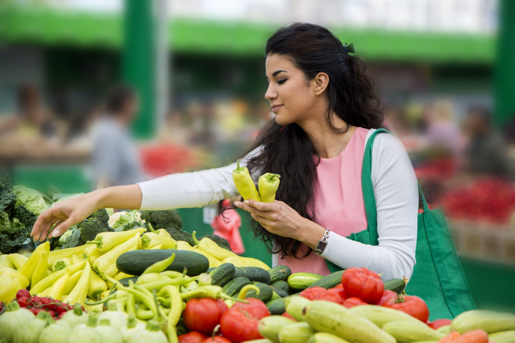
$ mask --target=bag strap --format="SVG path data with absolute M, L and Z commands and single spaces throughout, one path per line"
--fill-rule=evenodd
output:
M 391 133 L 385 129 L 377 129 L 372 133 L 367 142 L 364 155 L 362 170 L 362 188 L 363 196 L 367 218 L 369 235 L 370 235 L 370 245 L 378 245 L 377 220 L 377 211 L 374 191 L 371 177 L 372 163 L 372 151 L 374 141 L 378 133 Z M 426 200 L 419 183 L 418 182 L 419 194 L 422 200 L 424 212 L 430 211 Z

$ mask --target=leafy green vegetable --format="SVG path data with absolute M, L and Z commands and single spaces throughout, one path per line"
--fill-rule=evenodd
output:
M 117 212 L 111 215 L 109 219 L 109 224 L 113 229 L 115 231 L 127 231 L 129 227 L 131 229 L 139 226 L 143 226 L 140 216 L 139 210 L 133 210 L 128 212 L 124 211 Z
M 8 176 L 6 172 L 0 171 L 0 211 L 3 211 L 8 208 L 12 206 L 16 201 L 16 196 L 12 190 L 12 185 Z
M 141 219 L 148 223 L 150 223 L 155 230 L 162 228 L 166 229 L 171 228 L 181 230 L 183 222 L 178 212 L 172 209 L 173 210 L 169 210 L 147 211 L 148 210 L 141 211 Z
M 104 208 L 95 212 L 89 217 L 78 224 L 77 223 L 77 227 L 80 231 L 80 245 L 84 244 L 88 241 L 94 240 L 97 234 L 103 232 L 108 232 L 113 230 L 108 225 L 109 216 Z
M 16 195 L 17 199 L 16 205 L 23 205 L 27 209 L 37 215 L 41 214 L 44 211 L 48 208 L 45 199 L 44 195 L 38 191 L 27 187 L 22 185 L 17 185 L 13 187 L 13 191 Z
M 63 235 L 59 237 L 59 241 L 58 245 L 63 249 L 75 247 L 80 244 L 80 238 L 81 232 L 75 227 L 71 227 L 73 228 L 68 229 Z

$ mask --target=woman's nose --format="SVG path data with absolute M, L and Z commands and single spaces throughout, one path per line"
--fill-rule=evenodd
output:
M 265 99 L 269 101 L 271 101 L 271 99 L 275 99 L 277 96 L 277 94 L 273 87 L 272 83 L 270 83 L 265 94 Z

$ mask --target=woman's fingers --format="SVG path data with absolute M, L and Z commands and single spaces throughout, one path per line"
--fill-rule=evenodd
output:
M 69 218 L 68 220 L 62 221 L 57 224 L 49 235 L 49 237 L 56 237 L 60 236 L 69 229 L 72 225 L 76 224 L 78 223 L 71 219 L 73 218 Z
M 252 214 L 262 217 L 270 219 L 270 212 L 266 211 L 263 211 L 249 205 L 244 202 L 235 202 L 235 206 L 236 206 Z
M 36 241 L 40 239 L 43 230 L 47 223 L 51 222 L 54 218 L 56 218 L 54 213 L 55 209 L 54 208 L 50 208 L 41 213 L 38 217 L 35 223 L 31 232 L 31 235 L 35 238 L 32 238 Z
M 60 220 L 59 218 L 55 217 L 52 218 L 52 219 L 45 224 L 41 230 L 40 240 L 43 241 L 44 241 L 49 233 L 49 232 L 54 224 Z

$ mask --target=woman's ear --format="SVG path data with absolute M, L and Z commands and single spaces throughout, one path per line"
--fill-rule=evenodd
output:
M 316 75 L 313 80 L 314 90 L 315 96 L 318 96 L 322 94 L 326 89 L 328 85 L 329 81 L 329 76 L 325 73 L 321 72 Z

